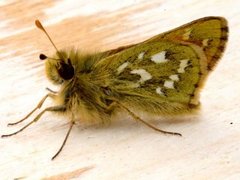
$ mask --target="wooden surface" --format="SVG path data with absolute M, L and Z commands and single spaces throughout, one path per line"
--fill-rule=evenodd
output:
M 158 127 L 182 133 L 183 137 L 166 136 L 155 132 L 131 120 L 128 116 L 119 118 L 108 127 L 99 128 L 95 127 L 75 127 L 63 151 L 56 160 L 51 161 L 51 157 L 58 149 L 66 133 L 68 126 L 66 118 L 49 113 L 43 116 L 41 120 L 20 134 L 9 138 L 0 139 L 0 179 L 24 178 L 29 179 L 38 179 L 42 178 L 51 179 L 180 179 L 240 179 L 240 45 L 240 2 L 233 0 L 210 0 L 206 1 L 192 0 L 154 0 L 150 1 L 144 0 L 99 1 L 95 0 L 83 1 L 12 1 L 2 0 L 0 4 L 0 104 L 1 123 L 0 130 L 1 134 L 13 132 L 23 126 L 7 127 L 7 123 L 17 120 L 29 112 L 46 93 L 45 87 L 56 88 L 47 81 L 44 72 L 44 63 L 37 58 L 40 53 L 50 55 L 54 53 L 54 49 L 43 33 L 34 26 L 34 19 L 40 19 L 59 48 L 75 46 L 81 49 L 98 50 L 104 50 L 142 41 L 150 37 L 201 17 L 213 15 L 225 17 L 229 22 L 230 36 L 226 51 L 221 61 L 206 83 L 201 95 L 202 108 L 201 113 L 197 116 L 163 119 L 154 122 Z M 52 102 L 48 101 L 45 106 Z

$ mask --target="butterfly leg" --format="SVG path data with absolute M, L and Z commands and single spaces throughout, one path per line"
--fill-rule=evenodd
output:
M 54 94 L 57 94 L 58 92 L 51 89 L 47 87 L 46 86 L 46 90 Z
M 55 96 L 56 95 L 50 93 L 46 95 L 45 95 L 35 108 L 23 118 L 21 120 L 11 123 L 8 124 L 8 126 L 10 126 L 18 124 L 24 121 L 25 120 L 31 115 L 38 109 L 40 109 L 43 104 L 48 97 L 54 98 Z
M 41 112 L 30 122 L 19 130 L 15 132 L 10 134 L 6 134 L 1 136 L 3 139 L 3 137 L 7 137 L 18 134 L 18 133 L 22 131 L 35 122 L 37 122 L 44 113 L 48 111 L 60 112 L 64 112 L 66 109 L 67 108 L 63 105 L 59 106 L 55 106 L 49 107 L 45 109 Z
M 72 129 L 74 124 L 75 124 L 74 119 L 72 114 L 72 119 L 70 125 L 70 126 L 67 133 L 61 146 L 57 152 L 51 159 L 52 160 L 54 160 L 60 153 L 65 145 L 68 138 Z
M 135 120 L 140 122 L 151 128 L 156 131 L 166 134 L 168 134 L 182 136 L 180 133 L 166 131 L 159 129 L 152 125 L 148 123 L 139 117 L 127 108 L 127 107 L 122 104 L 118 102 L 117 103 L 118 105 L 129 113 Z

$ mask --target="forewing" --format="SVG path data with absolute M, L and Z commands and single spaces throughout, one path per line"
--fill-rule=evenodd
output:
M 135 46 L 135 44 L 131 44 L 133 45 L 122 46 L 115 49 L 113 49 L 102 52 L 101 53 L 103 57 L 106 57 L 117 54 L 118 53 L 131 47 Z
M 135 97 L 147 99 L 157 103 L 177 103 L 197 106 L 199 103 L 199 91 L 209 72 L 214 66 L 222 54 L 227 40 L 227 33 L 228 31 L 226 19 L 219 17 L 207 17 L 195 21 L 165 33 L 156 36 L 146 41 L 120 51 L 100 61 L 96 66 L 96 71 L 104 71 L 107 79 L 106 86 L 110 87 L 113 92 L 117 92 L 122 97 Z
M 226 19 L 222 17 L 206 17 L 194 21 L 162 34 L 154 37 L 146 41 L 147 42 L 157 42 L 162 39 L 166 39 L 174 41 L 179 41 L 194 44 L 198 46 L 202 49 L 204 53 L 207 58 L 208 70 L 211 70 L 220 58 L 224 51 L 228 37 L 228 27 Z

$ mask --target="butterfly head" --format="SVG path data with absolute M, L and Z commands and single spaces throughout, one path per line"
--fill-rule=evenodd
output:
M 58 57 L 54 58 L 50 58 L 43 54 L 40 54 L 39 58 L 42 60 L 47 60 L 46 63 L 46 73 L 48 78 L 56 84 L 61 84 L 66 81 L 72 80 L 75 74 L 75 71 L 70 58 L 64 58 L 62 54 L 58 53 L 55 55 Z

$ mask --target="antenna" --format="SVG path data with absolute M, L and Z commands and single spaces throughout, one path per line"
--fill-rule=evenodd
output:
M 35 20 L 35 24 L 37 27 L 38 28 L 44 32 L 50 41 L 51 43 L 54 47 L 59 55 L 60 56 L 62 56 L 60 57 L 64 59 L 63 55 L 60 53 L 56 46 L 53 42 L 49 35 L 39 20 Z M 42 60 L 47 58 L 47 55 L 45 58 L 41 58 L 40 56 L 41 61 Z
M 60 59 L 52 58 L 47 56 L 44 54 L 40 54 L 39 56 L 40 60 L 44 60 L 48 58 L 48 59 L 57 60 L 62 60 Z

